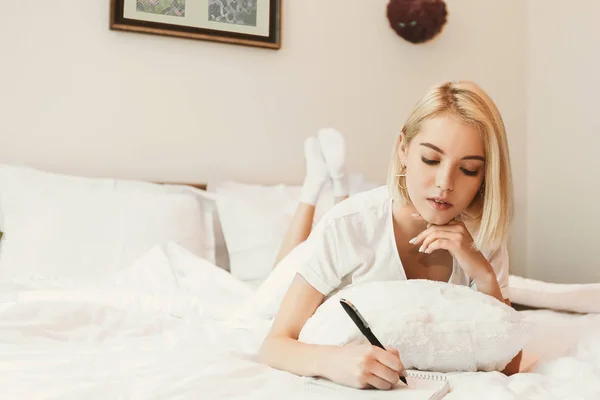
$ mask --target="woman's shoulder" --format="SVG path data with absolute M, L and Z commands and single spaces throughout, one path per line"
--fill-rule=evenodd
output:
M 336 222 L 362 220 L 385 215 L 388 209 L 391 205 L 391 198 L 387 186 L 380 186 L 363 192 L 357 193 L 337 204 L 327 211 L 322 218 L 322 225 L 330 225 Z

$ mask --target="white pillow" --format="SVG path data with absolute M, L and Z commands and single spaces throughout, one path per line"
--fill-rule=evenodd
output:
M 551 283 L 533 279 L 529 279 L 513 275 L 509 275 L 509 290 L 511 302 L 536 308 L 544 308 L 570 312 L 585 313 L 600 313 L 600 283 L 572 284 Z
M 302 186 L 278 185 L 265 185 L 249 184 L 232 181 L 222 181 L 208 186 L 208 190 L 217 194 L 217 209 L 229 256 L 230 272 L 237 278 L 244 281 L 260 282 L 266 278 L 272 270 L 283 239 L 289 228 L 298 203 Z M 313 226 L 334 203 L 331 185 L 326 185 L 317 202 Z M 349 176 L 351 195 L 356 193 L 374 188 L 377 184 L 365 181 L 361 175 L 354 174 Z
M 373 282 L 346 287 L 326 300 L 307 321 L 299 336 L 299 341 L 312 344 L 343 345 L 350 343 L 368 343 L 339 303 L 340 297 L 351 301 L 363 316 L 376 337 L 386 346 L 398 349 L 405 368 L 442 372 L 463 371 L 502 371 L 526 344 L 528 326 L 517 311 L 492 297 L 478 292 L 468 287 L 427 280 Z
M 212 219 L 212 226 L 206 225 L 207 230 L 204 234 L 205 237 L 214 240 L 214 245 L 211 243 L 215 250 L 210 250 L 211 256 L 204 258 L 223 269 L 229 272 L 229 257 L 219 218 L 216 201 L 218 197 L 214 192 L 199 190 L 191 188 L 187 185 L 168 184 L 162 185 L 141 181 L 131 180 L 117 180 L 115 185 L 121 189 L 127 189 L 136 188 L 145 191 L 151 191 L 157 193 L 162 193 L 166 191 L 169 193 L 174 193 L 179 192 L 188 193 L 192 192 L 197 197 L 201 204 L 203 212 L 210 215 Z
M 108 276 L 126 267 L 156 245 L 171 241 L 214 263 L 214 241 L 211 212 L 205 209 L 203 191 L 191 188 L 132 181 L 82 177 L 39 171 L 31 168 L 10 166 L 0 166 L 0 209 L 2 213 L 2 230 L 4 235 L 0 243 L 0 278 L 9 279 L 37 275 L 92 280 Z

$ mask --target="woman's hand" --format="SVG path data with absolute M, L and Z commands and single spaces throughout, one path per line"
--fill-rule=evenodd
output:
M 429 254 L 437 250 L 448 250 L 458 262 L 467 275 L 476 280 L 480 276 L 488 274 L 492 270 L 490 265 L 484 255 L 473 247 L 473 239 L 470 233 L 462 222 L 454 220 L 445 225 L 430 225 L 422 232 L 408 242 L 420 246 L 418 251 Z M 423 219 L 417 213 L 414 218 Z
M 298 341 L 298 337 L 305 323 L 323 301 L 324 296 L 310 285 L 301 275 L 297 274 L 284 297 L 279 310 L 259 351 L 259 359 L 264 363 L 276 369 L 283 370 L 302 376 L 320 376 L 347 386 L 362 388 L 372 387 L 382 389 L 390 389 L 399 379 L 399 374 L 405 375 L 405 370 L 396 349 L 384 350 L 378 347 L 369 345 L 350 345 L 342 346 L 309 344 Z
M 473 239 L 470 233 L 464 224 L 459 221 L 454 220 L 445 225 L 436 225 L 428 224 L 427 228 L 409 242 L 415 245 L 420 245 L 419 251 L 428 254 L 436 250 L 445 250 L 449 251 L 466 274 L 475 281 L 478 291 L 485 293 L 502 301 L 504 301 L 492 266 L 482 253 L 473 247 Z M 424 219 L 418 214 L 412 214 L 417 219 Z
M 385 390 L 391 389 L 399 380 L 399 375 L 406 376 L 406 371 L 400 359 L 398 351 L 392 348 L 387 350 L 384 350 L 376 346 L 368 345 L 347 345 L 339 348 L 328 360 L 324 376 L 326 378 L 343 385 L 362 389 L 370 387 Z
M 482 253 L 473 247 L 473 239 L 467 228 L 462 222 L 454 220 L 444 225 L 436 225 L 428 224 L 426 229 L 408 242 L 419 246 L 419 251 L 428 254 L 436 250 L 446 250 L 450 252 L 465 273 L 474 280 L 478 291 L 494 297 L 500 301 L 504 301 L 496 275 L 492 266 Z M 416 219 L 424 219 L 418 214 L 412 214 Z

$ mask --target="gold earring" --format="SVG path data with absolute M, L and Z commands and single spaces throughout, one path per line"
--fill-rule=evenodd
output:
M 397 177 L 406 177 L 406 166 L 402 166 L 401 173 L 401 174 L 394 175 Z M 400 189 L 405 190 L 406 190 L 406 187 L 401 186 L 400 183 L 400 179 L 397 179 L 397 184 Z

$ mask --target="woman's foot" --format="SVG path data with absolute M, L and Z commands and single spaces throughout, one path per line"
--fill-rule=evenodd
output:
M 323 157 L 327 165 L 333 185 L 333 194 L 335 198 L 344 198 L 349 196 L 349 184 L 345 169 L 345 142 L 341 133 L 333 128 L 325 128 L 318 131 L 318 139 Z
M 318 199 L 321 191 L 326 182 L 330 179 L 330 173 L 322 153 L 319 141 L 316 137 L 308 137 L 304 143 L 304 148 L 306 167 L 306 174 L 301 192 L 300 201 L 307 204 L 316 205 Z

